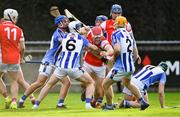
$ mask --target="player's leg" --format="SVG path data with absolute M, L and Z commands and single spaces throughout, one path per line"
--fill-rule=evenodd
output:
M 47 65 L 41 64 L 39 70 L 39 74 L 36 81 L 29 86 L 31 87 L 28 87 L 28 88 L 24 93 L 22 97 L 20 99 L 18 105 L 19 108 L 23 108 L 24 106 L 23 107 L 24 102 L 29 95 L 30 95 L 36 90 L 44 85 L 46 81 L 54 70 L 54 67 L 50 65 Z
M 2 94 L 4 98 L 7 98 L 8 96 L 8 94 L 6 86 L 2 78 L 4 73 L 2 72 L 0 72 L 0 89 Z
M 36 90 L 45 84 L 45 83 L 48 78 L 47 76 L 40 74 L 39 73 L 37 80 L 35 82 L 30 85 L 30 87 L 28 87 L 28 88 L 24 93 L 22 97 L 20 99 L 18 103 L 18 108 L 23 108 L 24 106 L 23 105 L 28 96 L 30 95 Z
M 130 108 L 131 107 L 136 108 L 140 108 L 141 105 L 140 105 L 133 94 L 125 87 L 123 89 L 124 96 L 123 100 L 121 100 L 118 106 L 120 108 Z
M 95 104 L 96 108 L 101 108 L 101 107 L 103 100 L 104 94 L 104 90 L 102 85 L 103 83 L 104 78 L 105 80 L 106 70 L 106 66 L 101 66 L 99 67 L 93 67 L 93 70 L 95 74 L 95 90 L 93 102 L 98 102 L 96 103 Z
M 48 82 L 46 84 L 41 90 L 39 95 L 33 107 L 33 109 L 35 109 L 39 107 L 40 103 L 47 95 L 49 91 L 59 80 L 54 73 L 50 78 Z
M 86 107 L 87 109 L 92 108 L 90 104 L 92 96 L 93 96 L 94 90 L 94 82 L 90 75 L 86 72 L 82 70 L 75 70 L 74 75 L 71 76 L 73 77 L 74 76 L 76 79 L 77 80 L 83 83 L 86 87 Z M 77 77 L 76 75 L 77 73 Z
M 95 90 L 93 99 L 91 104 L 92 106 L 97 108 L 101 108 L 103 100 L 104 94 L 104 90 L 102 86 L 102 85 L 104 78 L 102 78 L 96 77 L 95 84 Z
M 139 89 L 131 83 L 130 82 L 130 76 L 126 75 L 127 76 L 122 77 L 122 82 L 124 85 L 125 86 L 133 93 L 134 96 L 135 94 L 135 98 L 136 96 L 138 100 L 141 105 L 141 110 L 144 110 L 150 105 L 146 102 L 145 102 L 141 94 L 140 93 Z
M 11 99 L 8 94 L 7 88 L 2 78 L 4 74 L 3 72 L 0 72 L 0 88 L 3 98 L 4 96 L 5 102 L 5 109 L 8 109 L 9 108 L 11 103 Z
M 18 75 L 17 71 L 9 71 L 8 73 L 10 80 L 11 87 L 12 101 L 10 107 L 10 108 L 15 109 L 17 109 L 17 104 L 16 100 L 17 102 L 18 92 L 18 82 L 17 84 Z
M 95 78 L 93 71 L 91 67 L 88 63 L 84 62 L 82 69 L 88 73 L 92 78 L 94 81 L 94 76 Z M 86 85 L 83 83 L 81 83 L 82 92 L 81 93 L 81 101 L 85 101 L 86 99 Z M 95 89 L 94 94 L 96 91 Z
M 21 67 L 20 68 L 18 72 L 18 84 L 24 88 L 24 90 L 26 90 L 31 86 L 28 84 L 29 83 L 25 81 L 23 73 Z M 30 97 L 30 99 L 33 105 L 35 102 L 35 98 L 33 94 L 31 94 Z
M 66 77 L 60 80 L 61 84 L 61 88 L 59 94 L 59 99 L 58 103 L 56 107 L 59 108 L 66 108 L 65 104 L 64 103 L 66 97 L 69 91 L 70 85 L 71 87 L 71 82 L 69 78 L 70 77 Z
M 112 84 L 116 82 L 114 81 L 109 78 L 105 78 L 103 82 L 103 87 L 106 99 L 106 104 L 104 108 L 104 109 L 113 110 L 114 108 L 113 102 L 113 98 L 114 94 L 113 96 Z

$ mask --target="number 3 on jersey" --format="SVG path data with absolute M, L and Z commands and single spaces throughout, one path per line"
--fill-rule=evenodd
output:
M 3 30 L 7 32 L 7 38 L 10 40 L 11 35 L 13 35 L 14 39 L 12 40 L 16 41 L 16 37 L 17 33 L 16 28 L 9 29 L 11 28 L 9 27 L 7 27 Z

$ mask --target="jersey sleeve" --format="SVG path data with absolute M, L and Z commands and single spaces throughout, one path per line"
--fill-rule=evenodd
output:
M 100 25 L 103 30 L 106 30 L 106 21 L 105 21 L 100 24 Z
M 166 74 L 164 73 L 162 73 L 159 83 L 164 84 L 166 83 Z
M 120 37 L 115 33 L 113 33 L 111 37 L 112 41 L 112 45 L 114 46 L 115 44 L 119 43 L 119 41 Z M 118 36 L 118 37 L 117 38 L 117 36 Z
M 87 40 L 89 39 L 87 39 L 82 36 L 81 36 L 83 40 L 83 45 L 85 46 L 89 46 L 90 42 Z
M 107 46 L 105 45 L 109 45 L 109 42 L 107 40 L 103 40 L 101 43 L 100 47 L 103 49 Z

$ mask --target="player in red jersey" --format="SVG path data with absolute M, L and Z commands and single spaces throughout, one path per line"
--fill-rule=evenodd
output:
M 84 57 L 84 61 L 83 68 L 84 69 L 92 76 L 95 81 L 95 90 L 94 99 L 92 101 L 92 106 L 99 108 L 101 104 L 103 99 L 104 93 L 102 86 L 102 83 L 105 77 L 106 73 L 106 67 L 103 61 L 103 57 L 105 57 L 112 56 L 114 51 L 112 47 L 103 35 L 103 32 L 100 26 L 96 26 L 91 29 L 87 36 L 87 38 L 89 41 L 91 43 L 95 45 L 99 48 L 99 51 L 97 52 L 87 52 Z
M 18 13 L 16 10 L 12 9 L 7 9 L 5 10 L 4 11 L 4 15 L 3 20 L 5 20 L 0 23 L 0 75 L 2 79 L 3 74 L 6 73 L 10 76 L 11 80 L 10 80 L 12 96 L 12 102 L 10 106 L 12 109 L 16 109 L 17 107 L 16 98 L 17 100 L 18 92 L 18 83 L 17 85 L 18 74 L 20 70 L 20 61 L 21 63 L 23 59 L 24 49 L 25 49 L 24 38 L 22 29 L 15 25 L 17 22 L 18 17 Z
M 116 4 L 115 4 L 113 5 L 112 5 L 110 13 L 110 17 L 111 15 L 112 19 L 107 20 L 102 23 L 101 24 L 102 29 L 104 30 L 107 36 L 107 38 L 110 44 L 111 44 L 112 40 L 111 42 L 111 36 L 113 32 L 114 30 L 115 32 L 115 23 L 114 25 L 116 17 L 123 15 L 122 14 L 122 7 L 120 5 Z M 130 33 L 130 35 L 134 38 L 131 26 L 129 22 L 127 22 L 125 28 L 126 26 L 126 30 Z
M 10 106 L 11 102 L 11 98 L 10 98 L 8 93 L 7 88 L 2 78 L 0 80 L 0 89 L 3 96 L 5 100 L 5 109 L 8 109 Z M 19 76 L 18 77 L 18 83 L 22 88 L 23 86 L 24 91 L 25 90 L 30 86 L 28 82 L 25 81 L 23 73 L 21 67 L 20 70 L 18 72 Z M 35 98 L 33 94 L 32 93 L 30 97 L 29 97 L 33 105 L 35 102 Z M 0 24 L 4 22 L 5 21 L 4 18 L 1 18 L 0 20 Z

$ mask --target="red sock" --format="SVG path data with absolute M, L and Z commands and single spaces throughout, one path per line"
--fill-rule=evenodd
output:
M 16 102 L 17 99 L 16 98 L 12 98 L 12 102 Z
M 1 94 L 4 96 L 2 97 L 7 98 L 8 97 L 8 93 L 6 92 L 5 92 Z

